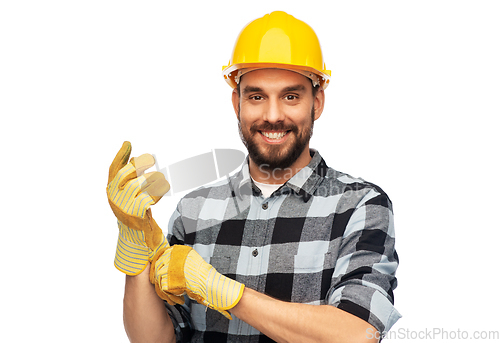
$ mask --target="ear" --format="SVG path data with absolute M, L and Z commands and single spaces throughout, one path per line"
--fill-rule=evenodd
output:
M 232 100 L 233 108 L 238 119 L 239 119 L 238 116 L 240 104 L 240 97 L 237 88 L 234 88 L 232 94 Z
M 314 102 L 315 115 L 314 120 L 317 120 L 321 115 L 323 111 L 325 102 L 325 96 L 323 87 L 319 86 L 318 85 L 319 88 L 317 92 L 315 97 Z

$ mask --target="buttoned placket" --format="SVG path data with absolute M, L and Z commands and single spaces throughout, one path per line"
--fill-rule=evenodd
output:
M 267 227 L 272 205 L 275 203 L 276 198 L 274 197 L 265 198 L 261 195 L 254 198 L 258 204 L 258 218 L 263 219 L 262 223 L 266 225 L 263 232 L 268 232 L 269 228 Z M 259 263 L 259 269 L 262 262 L 261 257 L 263 256 L 258 257 L 261 251 L 263 246 L 265 246 L 266 242 L 266 235 L 259 237 L 256 241 L 257 245 L 251 249 L 252 259 L 254 263 L 257 262 Z
M 273 195 L 267 198 L 265 198 L 261 195 L 255 198 L 257 199 L 259 205 L 258 210 L 258 218 L 262 219 L 263 230 L 265 234 L 258 238 L 258 245 L 251 249 L 251 258 L 253 270 L 259 270 L 260 277 L 257 286 L 259 291 L 264 292 L 265 288 L 266 277 L 264 275 L 267 273 L 268 263 L 270 244 L 272 233 L 272 225 L 274 225 L 274 221 L 270 220 L 272 214 L 282 202 L 280 195 Z
M 257 235 L 254 240 L 256 245 L 254 247 L 250 247 L 249 252 L 250 255 L 248 259 L 249 262 L 247 267 L 247 271 L 243 272 L 245 274 L 251 271 L 257 271 L 260 276 L 256 283 L 252 285 L 254 289 L 260 292 L 265 292 L 265 278 L 262 274 L 264 259 L 268 258 L 268 254 L 263 251 L 264 247 L 269 244 L 269 234 L 270 228 L 267 226 L 271 225 L 268 220 L 271 215 L 271 211 L 274 206 L 279 206 L 279 196 L 272 196 L 268 198 L 265 198 L 261 195 L 253 195 L 252 203 L 250 212 L 254 212 L 254 215 L 261 220 L 262 225 L 266 225 L 262 230 L 267 233 L 264 235 Z M 237 323 L 237 332 L 242 333 L 243 328 L 248 325 L 241 321 Z

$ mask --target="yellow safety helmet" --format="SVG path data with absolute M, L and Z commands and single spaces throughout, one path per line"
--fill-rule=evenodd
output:
M 247 72 L 258 69 L 273 68 L 286 69 L 300 73 L 312 80 L 314 86 L 321 85 L 324 89 L 328 86 L 331 74 L 331 70 L 326 70 L 319 41 L 313 29 L 307 24 L 282 11 L 275 11 L 251 22 L 241 31 L 236 41 L 231 58 L 228 65 L 222 67 L 225 80 L 232 88 L 236 87 L 241 76 Z

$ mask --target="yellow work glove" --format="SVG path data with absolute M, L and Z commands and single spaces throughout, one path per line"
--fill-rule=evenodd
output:
M 159 227 L 152 217 L 150 207 L 158 201 L 171 188 L 161 172 L 156 172 L 144 174 L 144 171 L 154 165 L 153 155 L 145 154 L 137 158 L 133 158 L 128 162 L 131 151 L 131 146 L 130 142 L 124 142 L 122 147 L 111 164 L 109 171 L 107 194 L 109 203 L 118 220 L 119 236 L 114 262 L 117 269 L 128 275 L 137 275 L 144 270 L 148 262 L 153 260 L 155 255 L 162 252 L 168 247 L 168 243 Z
M 197 252 L 188 246 L 178 245 L 174 245 L 166 250 L 157 260 L 155 266 L 155 279 L 160 290 L 171 296 L 178 296 L 186 293 L 191 299 L 195 300 L 199 303 L 216 310 L 223 314 L 227 319 L 232 319 L 231 315 L 226 311 L 236 306 L 243 294 L 244 285 L 221 274 L 211 265 L 206 262 Z

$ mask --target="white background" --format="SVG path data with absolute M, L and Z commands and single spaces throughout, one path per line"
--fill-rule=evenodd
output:
M 318 149 L 331 167 L 378 184 L 388 193 L 394 203 L 398 252 L 400 257 L 399 285 L 395 292 L 396 308 L 404 315 L 392 330 L 431 330 L 436 327 L 451 331 L 498 330 L 498 252 L 499 228 L 498 207 L 500 84 L 500 3 L 496 1 L 221 1 L 217 2 L 115 1 L 50 1 L 4 1 L 0 6 L 0 78 L 2 219 L 0 305 L 0 341 L 5 342 L 127 342 L 121 319 L 124 276 L 112 266 L 118 229 L 105 197 L 108 167 L 124 139 L 133 142 L 133 155 L 156 153 L 161 167 L 218 148 L 243 149 L 230 102 L 230 87 L 222 80 L 221 67 L 228 62 L 237 33 L 248 22 L 274 10 L 283 10 L 312 25 L 320 39 L 327 67 L 332 70 L 325 111 L 316 124 L 311 146 Z M 164 198 L 152 211 L 164 229 L 180 194 Z

